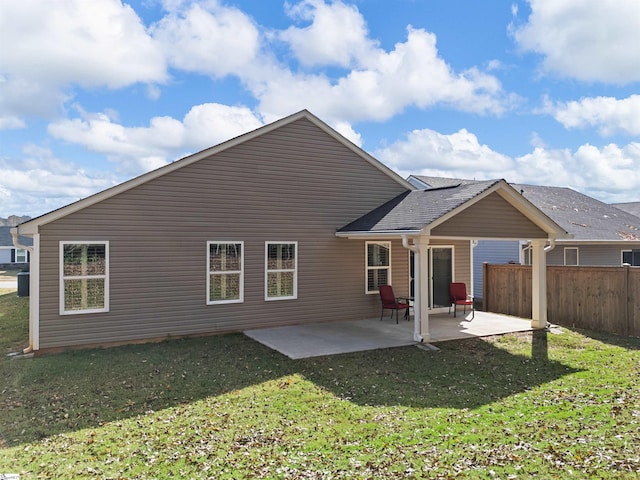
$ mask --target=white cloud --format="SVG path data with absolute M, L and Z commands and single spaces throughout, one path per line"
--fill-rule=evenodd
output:
M 586 143 L 574 151 L 567 149 L 549 149 L 542 146 L 535 147 L 532 152 L 515 158 L 503 155 L 480 143 L 476 136 L 464 129 L 450 135 L 442 134 L 428 129 L 412 131 L 406 138 L 376 152 L 376 157 L 405 177 L 411 174 L 473 179 L 505 178 L 508 182 L 555 186 L 566 186 L 604 201 L 632 201 L 640 191 L 640 143 L 634 142 L 622 147 L 615 144 L 610 144 L 600 148 Z M 541 142 L 536 135 L 535 142 Z
M 24 151 L 24 159 L 0 160 L 0 216 L 5 217 L 12 214 L 27 215 L 34 217 L 73 202 L 116 184 L 116 177 L 92 174 L 83 169 L 76 164 L 55 158 L 49 150 L 27 145 Z
M 640 81 L 640 48 L 640 3 L 636 0 L 535 0 L 529 0 L 532 10 L 527 23 L 515 30 L 515 38 L 522 49 L 539 53 L 544 56 L 543 66 L 546 71 L 585 81 L 595 81 L 622 84 Z
M 260 109 L 266 116 L 280 117 L 306 107 L 328 121 L 340 119 L 344 121 L 371 120 L 384 121 L 412 106 L 428 108 L 441 103 L 458 110 L 481 114 L 500 114 L 511 108 L 518 100 L 515 96 L 506 94 L 497 78 L 473 68 L 457 73 L 438 55 L 435 35 L 424 30 L 409 28 L 406 42 L 396 44 L 390 53 L 377 48 L 358 60 L 360 67 L 335 80 L 324 74 L 296 74 L 285 68 L 260 69 L 260 77 L 247 79 L 254 94 L 260 101 Z
M 607 136 L 620 133 L 636 136 L 640 135 L 640 95 L 632 95 L 629 97 L 621 100 L 611 97 L 584 98 L 579 101 L 559 102 L 555 105 L 549 104 L 547 108 L 553 115 L 555 119 L 567 128 L 578 128 L 593 127 L 597 128 L 601 135 Z
M 86 147 L 92 151 L 104 154 L 117 165 L 120 173 L 128 175 L 136 175 L 159 167 L 174 159 L 180 154 L 201 150 L 261 126 L 262 122 L 246 107 L 233 107 L 217 104 L 203 104 L 195 106 L 187 113 L 182 121 L 166 116 L 152 118 L 148 127 L 127 127 L 113 121 L 113 116 L 105 113 L 90 114 L 82 113 L 80 118 L 62 120 L 49 125 L 48 131 L 53 137 Z
M 183 123 L 186 132 L 185 143 L 182 148 L 201 150 L 261 127 L 263 124 L 260 118 L 253 113 L 249 108 L 228 106 L 219 104 L 210 103 L 194 106 L 184 118 Z
M 365 20 L 355 6 L 336 1 L 332 4 L 326 4 L 320 0 L 305 0 L 297 4 L 288 6 L 287 13 L 295 20 L 313 21 L 310 25 L 304 28 L 292 27 L 279 33 L 279 38 L 289 43 L 290 46 L 300 63 L 307 66 L 326 65 L 337 65 L 343 67 L 348 67 L 359 64 L 366 57 L 377 47 L 377 43 L 369 38 Z
M 68 86 L 121 88 L 138 82 L 152 83 L 166 81 L 164 57 L 131 7 L 116 0 L 102 0 L 98 2 L 90 2 L 82 0 L 59 0 L 45 5 L 39 0 L 22 0 L 18 2 L 3 2 L 0 11 L 0 29 L 3 44 L 12 47 L 0 49 L 0 75 L 5 81 L 0 94 L 0 108 L 8 114 L 19 117 L 35 114 L 46 114 L 58 107 L 65 98 L 61 91 Z
M 439 176 L 472 179 L 485 179 L 502 178 L 505 171 L 513 168 L 513 161 L 508 157 L 492 150 L 486 144 L 480 144 L 476 136 L 464 129 L 450 135 L 446 135 L 429 129 L 415 130 L 408 134 L 407 138 L 376 152 L 376 156 L 406 177 L 411 174 Z
M 531 153 L 517 158 L 512 178 L 516 182 L 555 186 L 567 186 L 606 202 L 631 201 L 637 196 L 640 189 L 640 143 L 634 142 L 622 147 L 615 144 L 610 144 L 600 148 L 587 144 L 581 146 L 574 152 L 567 149 L 557 150 L 548 150 L 538 147 Z
M 362 138 L 361 134 L 357 132 L 353 129 L 352 125 L 347 122 L 338 121 L 333 124 L 332 123 L 332 127 L 343 136 L 359 147 L 362 147 Z
M 216 0 L 200 4 L 194 3 L 186 6 L 169 4 L 164 5 L 172 11 L 151 28 L 153 36 L 167 56 L 172 66 L 178 69 L 222 77 L 226 75 L 240 73 L 256 58 L 260 45 L 258 28 L 246 14 L 236 8 L 220 6 Z

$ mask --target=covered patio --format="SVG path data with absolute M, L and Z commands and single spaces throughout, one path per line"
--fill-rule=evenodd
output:
M 379 318 L 345 322 L 334 322 L 269 328 L 245 331 L 245 335 L 293 359 L 297 359 L 413 345 L 429 345 L 440 342 L 504 334 L 515 332 L 532 331 L 531 320 L 486 312 L 476 311 L 474 320 L 470 321 L 471 315 L 454 317 L 446 313 L 430 314 L 430 329 L 431 337 L 430 344 L 415 342 L 413 335 L 413 317 L 408 321 L 401 321 L 397 324 L 386 316 L 381 322 Z

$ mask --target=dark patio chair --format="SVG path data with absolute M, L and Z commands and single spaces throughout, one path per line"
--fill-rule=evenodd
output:
M 471 305 L 472 314 L 471 321 L 475 315 L 474 301 L 472 296 L 467 295 L 466 289 L 466 285 L 461 282 L 452 282 L 449 286 L 449 294 L 450 298 L 449 315 L 451 311 L 451 306 L 455 307 L 454 308 L 454 317 L 456 317 L 457 311 L 457 306 L 461 304 L 464 308 L 464 313 L 466 316 L 466 307 Z
M 384 310 L 388 309 L 392 310 L 391 314 L 391 318 L 393 318 L 393 310 L 397 311 L 396 312 L 396 323 L 398 323 L 398 311 L 402 309 L 406 310 L 405 316 L 408 320 L 408 312 L 410 307 L 409 303 L 401 302 L 402 298 L 397 298 L 394 293 L 391 285 L 379 286 L 379 291 L 382 304 L 381 321 L 383 320 Z

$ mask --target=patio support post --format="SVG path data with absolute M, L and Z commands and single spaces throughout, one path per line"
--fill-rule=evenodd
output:
M 545 328 L 547 324 L 547 292 L 546 269 L 546 263 L 545 240 L 534 240 L 531 242 L 533 253 L 532 278 L 532 315 L 531 328 Z
M 429 237 L 421 234 L 418 238 L 419 255 L 416 256 L 418 264 L 414 274 L 419 280 L 417 284 L 417 298 L 415 316 L 415 321 L 419 323 L 419 332 L 422 338 L 422 341 L 427 342 L 431 341 L 429 326 L 429 283 L 428 279 L 429 273 L 429 257 L 428 253 L 429 245 Z

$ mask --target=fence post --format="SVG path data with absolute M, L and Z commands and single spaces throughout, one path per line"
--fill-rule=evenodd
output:
M 483 270 L 482 274 L 483 284 L 482 310 L 483 311 L 488 312 L 488 298 L 489 290 L 488 292 L 489 285 L 488 278 L 489 270 L 488 266 L 489 266 L 488 262 L 483 262 Z
M 630 265 L 623 265 L 624 271 L 624 292 L 625 310 L 624 308 L 626 318 L 624 323 L 625 327 L 625 335 L 629 335 L 632 330 L 631 319 L 631 305 L 629 291 L 629 277 Z

